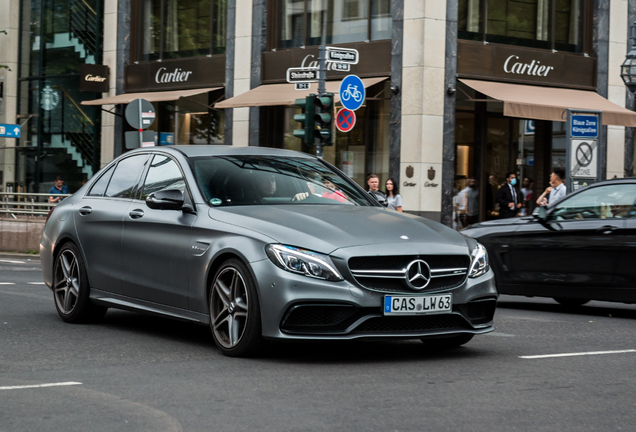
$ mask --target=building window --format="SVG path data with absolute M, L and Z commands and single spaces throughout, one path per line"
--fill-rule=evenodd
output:
M 584 24 L 588 19 L 586 6 L 589 0 L 459 0 L 458 21 L 459 38 L 464 39 L 571 52 L 584 52 Z
M 323 19 L 327 20 L 326 43 L 330 44 L 347 43 L 374 40 L 391 39 L 392 19 L 391 20 L 390 0 L 278 0 L 273 26 L 277 31 L 275 48 L 290 48 L 304 46 L 314 46 L 320 44 L 323 24 Z
M 141 0 L 141 30 L 140 34 L 141 60 L 145 61 L 162 59 L 190 57 L 225 53 L 226 39 L 226 28 L 227 0 Z

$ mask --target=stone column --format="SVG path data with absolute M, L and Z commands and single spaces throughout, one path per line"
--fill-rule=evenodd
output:
M 118 0 L 104 0 L 104 17 L 103 40 L 103 64 L 109 67 L 110 71 L 109 82 L 109 92 L 101 94 L 103 98 L 116 95 L 117 61 L 117 24 Z M 100 168 L 104 166 L 114 159 L 115 153 L 115 120 L 116 116 L 102 111 L 101 124 L 101 147 Z M 100 108 L 114 112 L 115 105 L 104 105 Z
M 251 63 L 252 41 L 252 22 L 253 0 L 236 0 L 236 13 L 234 47 L 234 65 L 233 96 L 237 96 L 250 90 L 251 86 Z M 232 140 L 231 144 L 235 146 L 249 146 L 250 124 L 250 108 L 233 108 L 232 131 Z
M 444 128 L 446 20 L 446 2 L 437 0 L 404 0 L 404 9 L 402 99 L 401 159 L 400 165 L 401 193 L 403 197 L 405 210 L 439 221 L 441 216 L 442 190 L 443 136 Z M 413 176 L 409 178 L 407 174 L 407 167 L 413 167 Z M 409 184 L 416 184 L 412 186 L 405 186 L 405 182 Z
M 620 76 L 620 67 L 624 60 L 627 49 L 628 35 L 626 22 L 628 18 L 628 0 L 611 0 L 609 11 L 609 28 L 608 83 L 608 91 L 607 96 L 610 101 L 625 108 L 627 89 Z M 607 151 L 606 174 L 607 178 L 624 177 L 625 141 L 625 127 L 621 126 L 611 125 L 607 127 Z
M 0 64 L 9 67 L 0 69 L 0 81 L 3 85 L 3 99 L 0 105 L 0 123 L 7 124 L 20 124 L 17 118 L 18 88 L 19 34 L 20 0 L 0 0 L 0 31 L 5 31 L 0 36 Z M 15 151 L 11 148 L 18 145 L 18 140 L 13 138 L 0 138 L 0 172 L 2 173 L 0 185 L 0 191 L 4 191 L 5 183 L 15 181 Z

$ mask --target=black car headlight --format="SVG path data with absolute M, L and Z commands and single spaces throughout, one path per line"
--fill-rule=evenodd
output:
M 489 268 L 488 255 L 485 247 L 481 244 L 477 243 L 471 254 L 472 261 L 469 273 L 469 277 L 474 278 L 481 276 L 488 272 Z
M 295 247 L 276 244 L 272 244 L 265 247 L 267 255 L 273 263 L 284 270 L 314 278 L 331 281 L 340 281 L 344 279 L 337 270 L 329 256 L 315 252 Z

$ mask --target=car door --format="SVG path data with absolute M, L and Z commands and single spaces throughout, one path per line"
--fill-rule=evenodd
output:
M 626 205 L 615 210 L 625 212 L 625 219 L 624 217 L 625 227 L 624 234 L 619 237 L 621 250 L 619 259 L 616 268 L 615 276 L 617 279 L 617 283 L 620 288 L 630 289 L 630 293 L 626 293 L 620 298 L 624 301 L 636 301 L 636 205 L 636 200 L 626 212 Z M 631 190 L 631 198 L 636 199 L 636 182 L 624 185 Z M 629 195 L 625 197 L 625 202 L 629 201 L 630 197 Z
M 175 160 L 165 154 L 154 154 L 137 198 L 130 203 L 124 217 L 122 243 L 122 254 L 124 279 L 123 284 L 124 294 L 129 297 L 186 309 L 188 308 L 188 261 L 191 255 L 191 228 L 197 215 L 179 210 L 160 210 L 148 208 L 144 199 L 151 193 L 163 190 L 178 189 L 189 195 L 181 168 Z
M 616 270 L 622 247 L 622 237 L 625 232 L 625 217 L 617 210 L 626 199 L 629 191 L 619 184 L 591 187 L 561 201 L 553 208 L 549 210 L 546 219 L 533 221 L 517 231 L 511 256 L 514 261 L 516 283 L 557 286 L 580 287 L 611 287 L 617 285 Z
M 130 204 L 142 171 L 148 158 L 147 154 L 130 156 L 121 160 L 102 174 L 79 204 L 74 217 L 78 237 L 83 251 L 91 287 L 97 289 L 121 294 L 123 292 L 121 280 L 121 239 L 124 215 Z

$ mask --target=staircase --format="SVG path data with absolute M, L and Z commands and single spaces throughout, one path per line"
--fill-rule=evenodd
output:
M 90 5 L 87 0 L 69 0 L 69 40 L 81 47 L 83 55 L 82 58 L 85 58 L 87 63 L 95 64 L 95 59 L 99 58 L 101 62 L 102 41 L 101 40 L 101 29 L 103 26 L 103 17 L 98 16 L 94 6 Z M 98 2 L 104 1 L 102 0 L 95 0 Z
M 61 134 L 51 134 L 51 139 L 50 148 L 61 148 L 66 150 L 67 154 L 69 154 L 78 167 L 78 168 L 82 173 L 86 174 L 86 178 L 91 178 L 93 174 L 93 170 L 91 165 L 87 164 L 86 160 L 78 149 L 78 147 L 71 140 L 67 139 L 65 135 Z

